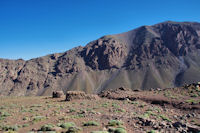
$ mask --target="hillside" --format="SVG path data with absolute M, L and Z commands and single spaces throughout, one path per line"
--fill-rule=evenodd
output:
M 165 88 L 169 88 L 199 81 L 200 77 L 200 23 L 188 22 L 174 22 L 169 21 L 150 26 L 143 26 L 125 33 L 105 36 L 91 42 L 84 47 L 77 47 L 63 53 L 57 53 L 38 58 L 32 59 L 27 61 L 21 60 L 12 60 L 0 59 L 0 94 L 5 96 L 10 95 L 20 96 L 39 95 L 50 95 L 53 90 L 62 90 L 65 92 L 68 90 L 82 90 L 88 93 L 98 93 L 104 90 L 116 88 L 123 86 L 128 88 L 137 89 Z

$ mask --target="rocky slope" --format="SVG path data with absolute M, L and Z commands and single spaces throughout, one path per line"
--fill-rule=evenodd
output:
M 165 88 L 180 86 L 186 83 L 190 83 L 199 81 L 200 77 L 200 23 L 184 22 L 173 22 L 169 21 L 151 26 L 143 26 L 125 33 L 114 35 L 108 35 L 91 42 L 84 47 L 77 47 L 64 53 L 58 53 L 26 61 L 22 60 L 10 60 L 0 59 L 0 95 L 15 95 L 19 96 L 28 95 L 49 95 L 55 90 L 62 90 L 65 92 L 69 90 L 82 90 L 88 93 L 97 93 L 107 89 L 118 88 L 122 86 L 129 88 L 136 89 Z

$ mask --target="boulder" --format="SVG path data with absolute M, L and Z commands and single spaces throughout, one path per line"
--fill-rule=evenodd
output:
M 66 94 L 66 101 L 79 100 L 83 99 L 92 100 L 97 100 L 99 97 L 97 95 L 89 94 L 84 93 L 86 92 L 78 91 L 68 91 Z
M 132 101 L 136 99 L 134 95 L 134 93 L 131 89 L 123 87 L 119 87 L 121 88 L 118 88 L 110 90 L 109 89 L 101 92 L 99 94 L 100 97 L 108 98 L 108 99 L 123 100 L 127 100 L 127 99 Z
M 64 97 L 64 95 L 63 91 L 53 91 L 52 96 L 54 98 L 60 98 Z

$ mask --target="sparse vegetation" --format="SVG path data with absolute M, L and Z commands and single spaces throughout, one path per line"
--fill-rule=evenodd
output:
M 69 127 L 67 131 L 67 133 L 77 133 L 82 130 L 81 128 L 74 126 L 70 127 Z
M 37 122 L 44 120 L 46 118 L 43 116 L 35 116 L 34 118 L 33 116 L 33 121 L 34 123 Z
M 119 127 L 117 128 L 109 128 L 108 131 L 112 133 L 127 133 L 127 131 L 123 128 Z
M 156 131 L 155 130 L 151 130 L 146 133 L 156 133 Z
M 89 121 L 87 122 L 86 122 L 82 125 L 85 126 L 98 126 L 100 124 L 94 121 Z
M 104 98 L 96 101 L 92 100 L 68 101 L 68 102 L 50 98 L 46 97 L 25 97 L 9 98 L 10 97 L 0 100 L 0 114 L 1 118 L 0 123 L 0 132 L 40 132 L 57 133 L 55 132 L 72 133 L 80 133 L 84 132 L 97 133 L 121 133 L 134 132 L 134 130 L 150 133 L 159 133 L 155 129 L 163 128 L 168 130 L 172 132 L 178 130 L 172 125 L 176 122 L 184 121 L 185 122 L 195 126 L 200 126 L 200 120 L 197 115 L 198 110 L 194 111 L 192 109 L 187 111 L 191 113 L 186 114 L 180 109 L 176 112 L 177 107 L 171 106 L 168 108 L 169 103 L 164 106 L 163 105 L 155 104 L 155 105 L 145 99 L 145 100 L 139 98 L 132 101 L 130 100 L 118 100 L 108 99 Z M 199 106 L 199 97 L 191 97 L 191 94 L 196 94 L 195 90 L 190 93 L 186 95 L 189 90 L 185 89 L 183 90 L 186 92 L 178 94 L 181 95 L 179 98 L 183 98 L 183 104 L 197 107 Z M 150 90 L 150 94 L 162 96 L 166 99 L 163 95 L 164 91 L 159 93 L 151 92 Z M 133 92 L 147 97 L 145 92 Z M 170 90 L 166 90 L 175 96 L 179 96 Z M 169 124 L 171 127 L 169 128 Z M 152 126 L 156 126 L 155 128 Z
M 168 118 L 168 117 L 164 115 L 160 115 L 161 118 L 166 121 L 171 122 L 172 120 Z
M 110 132 L 104 131 L 93 131 L 90 133 L 108 133 Z
M 60 126 L 61 128 L 68 129 L 71 127 L 76 127 L 75 123 L 71 122 L 66 122 L 68 123 L 63 123 L 57 126 Z
M 111 120 L 108 122 L 108 126 L 121 126 L 123 123 L 121 121 L 117 120 Z
M 53 129 L 54 125 L 50 124 L 45 124 L 47 125 L 43 125 L 40 130 L 41 131 L 53 131 Z
M 4 131 L 17 131 L 18 130 L 18 126 L 16 125 L 11 126 L 7 125 L 3 126 L 0 128 Z

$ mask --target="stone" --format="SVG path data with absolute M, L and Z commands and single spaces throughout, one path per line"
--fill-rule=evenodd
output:
M 188 132 L 193 132 L 191 133 L 195 132 L 193 133 L 199 133 L 200 131 L 200 127 L 198 126 L 187 124 Z
M 176 122 L 172 124 L 175 128 L 179 128 L 182 127 L 186 128 L 186 125 L 180 122 Z
M 53 91 L 52 96 L 54 98 L 63 98 L 64 96 L 64 95 L 63 91 Z
M 92 100 L 98 100 L 99 99 L 98 95 L 88 94 L 84 93 L 86 92 L 78 91 L 68 91 L 66 94 L 66 100 L 65 98 L 66 101 L 79 100 L 83 99 Z

